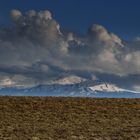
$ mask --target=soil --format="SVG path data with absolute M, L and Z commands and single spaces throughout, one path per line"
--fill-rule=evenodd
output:
M 16 97 L 0 96 L 0 140 L 140 140 L 140 99 L 107 99 L 85 98 L 76 98 L 54 97 Z

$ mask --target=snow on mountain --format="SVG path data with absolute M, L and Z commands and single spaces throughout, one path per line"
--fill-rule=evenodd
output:
M 101 84 L 89 87 L 89 89 L 96 92 L 100 91 L 101 93 L 101 91 L 104 92 L 122 92 L 127 90 L 120 88 L 113 84 L 109 84 L 103 83 Z
M 81 85 L 81 83 L 77 83 L 79 84 L 67 84 L 63 85 L 59 84 L 43 85 L 39 85 L 34 87 L 28 88 L 23 88 L 25 89 L 14 87 L 10 87 L 0 88 L 0 95 L 19 96 L 55 96 L 60 97 L 58 96 L 71 97 L 89 97 L 106 98 L 140 98 L 140 92 L 139 94 L 136 92 L 131 91 L 120 88 L 112 84 L 103 84 L 99 83 L 94 86 L 85 85 Z

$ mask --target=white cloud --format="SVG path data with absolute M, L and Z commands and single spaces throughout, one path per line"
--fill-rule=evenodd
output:
M 135 85 L 133 88 L 134 90 L 140 92 L 140 85 Z
M 11 12 L 11 16 L 14 21 L 18 21 L 22 16 L 22 14 L 19 10 L 13 9 Z

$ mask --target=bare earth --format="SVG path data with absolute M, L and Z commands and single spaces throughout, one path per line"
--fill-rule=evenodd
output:
M 78 98 L 46 97 L 0 97 L 0 140 L 140 140 L 140 99 L 102 99 L 82 98 Z

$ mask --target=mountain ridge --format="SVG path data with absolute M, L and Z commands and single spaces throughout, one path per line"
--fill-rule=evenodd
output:
M 50 85 L 39 85 L 34 87 L 22 89 L 19 89 L 14 87 L 10 88 L 11 87 L 5 88 L 1 88 L 0 91 L 0 95 L 4 95 L 19 96 L 62 96 L 79 97 L 98 97 L 115 98 L 121 98 L 119 97 L 126 98 L 130 98 L 128 97 L 135 98 L 140 98 L 140 94 L 138 94 L 138 92 L 127 90 L 120 88 L 112 84 L 108 83 L 104 83 L 96 84 L 94 82 L 93 86 L 89 85 L 92 83 L 85 85 L 81 85 L 81 83 L 77 83 L 79 84 L 63 85 L 56 84 Z M 97 91 L 97 87 L 101 87 L 102 86 L 106 86 L 98 90 Z M 111 86 L 112 88 L 113 89 L 109 90 Z M 107 89 L 108 86 L 108 91 Z

